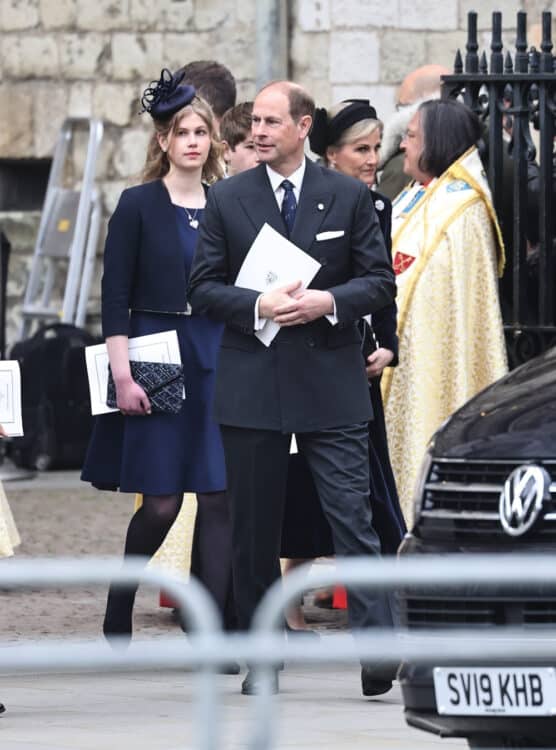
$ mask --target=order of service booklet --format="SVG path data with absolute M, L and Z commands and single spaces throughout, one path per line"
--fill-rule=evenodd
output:
M 147 362 L 158 362 L 174 364 L 181 364 L 180 350 L 176 330 L 171 330 L 158 333 L 129 338 L 129 360 Z M 118 411 L 116 408 L 111 408 L 106 405 L 109 360 L 106 344 L 97 344 L 85 348 L 85 357 L 89 384 L 91 405 L 91 413 L 95 415 Z
M 235 286 L 251 289 L 261 292 L 268 292 L 296 281 L 301 281 L 303 289 L 309 285 L 321 267 L 321 264 L 271 227 L 267 222 L 262 227 L 250 248 L 242 264 L 235 282 Z M 267 348 L 280 330 L 280 325 L 271 320 L 267 320 L 263 328 L 254 334 Z
M 21 393 L 21 379 L 19 363 L 15 360 L 5 360 L 0 362 L 0 423 L 4 429 L 6 435 L 12 437 L 23 436 Z

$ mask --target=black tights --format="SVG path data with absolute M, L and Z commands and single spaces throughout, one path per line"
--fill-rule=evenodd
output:
M 183 497 L 182 493 L 170 495 L 144 495 L 142 504 L 132 518 L 128 528 L 125 546 L 125 557 L 138 557 L 144 560 L 145 565 L 156 552 L 163 542 L 181 508 Z M 112 585 L 109 590 L 106 613 L 103 628 L 104 633 L 108 637 L 113 635 L 130 636 L 132 631 L 132 614 L 137 585 L 124 587 Z
M 236 623 L 232 592 L 231 541 L 231 524 L 227 496 L 224 491 L 215 493 L 197 494 L 198 501 L 191 564 L 191 571 L 213 596 L 222 615 L 225 629 L 235 629 Z
M 125 556 L 144 556 L 151 558 L 162 544 L 171 527 L 180 511 L 183 499 L 182 493 L 169 495 L 144 495 L 142 504 L 132 518 L 128 528 L 125 546 Z

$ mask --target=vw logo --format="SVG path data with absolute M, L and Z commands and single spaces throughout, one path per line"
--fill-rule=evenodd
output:
M 530 530 L 540 516 L 544 500 L 550 498 L 550 477 L 544 468 L 534 465 L 525 465 L 517 468 L 508 476 L 500 496 L 499 507 L 500 522 L 505 532 L 511 536 L 521 536 Z

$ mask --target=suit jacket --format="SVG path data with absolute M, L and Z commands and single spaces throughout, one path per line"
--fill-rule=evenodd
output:
M 187 301 L 186 297 L 187 281 L 183 255 L 179 252 L 180 242 L 175 210 L 167 190 L 161 179 L 123 190 L 118 204 L 109 222 L 104 254 L 104 272 L 102 282 L 102 324 L 104 337 L 120 334 L 128 336 L 129 310 L 134 308 L 168 312 L 180 312 L 186 309 Z
M 328 290 L 334 295 L 339 323 L 334 327 L 323 317 L 305 325 L 282 328 L 269 348 L 265 347 L 254 335 L 254 309 L 259 291 L 235 288 L 234 280 L 251 245 L 265 221 L 285 236 L 286 231 L 264 164 L 212 186 L 201 224 L 197 249 L 190 277 L 189 297 L 194 311 L 226 323 L 217 370 L 215 393 L 215 417 L 221 424 L 286 432 L 305 432 L 357 423 L 370 419 L 372 415 L 357 323 L 361 317 L 391 303 L 395 292 L 394 277 L 368 189 L 363 183 L 307 161 L 291 241 L 322 263 L 310 288 Z M 316 234 L 327 231 L 344 230 L 343 236 L 323 241 L 316 241 Z

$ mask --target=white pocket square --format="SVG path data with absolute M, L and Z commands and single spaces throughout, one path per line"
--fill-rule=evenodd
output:
M 344 230 L 335 230 L 337 231 L 331 230 L 333 231 L 326 231 L 316 234 L 315 238 L 317 242 L 318 241 L 328 240 L 338 238 L 344 236 L 345 232 Z

